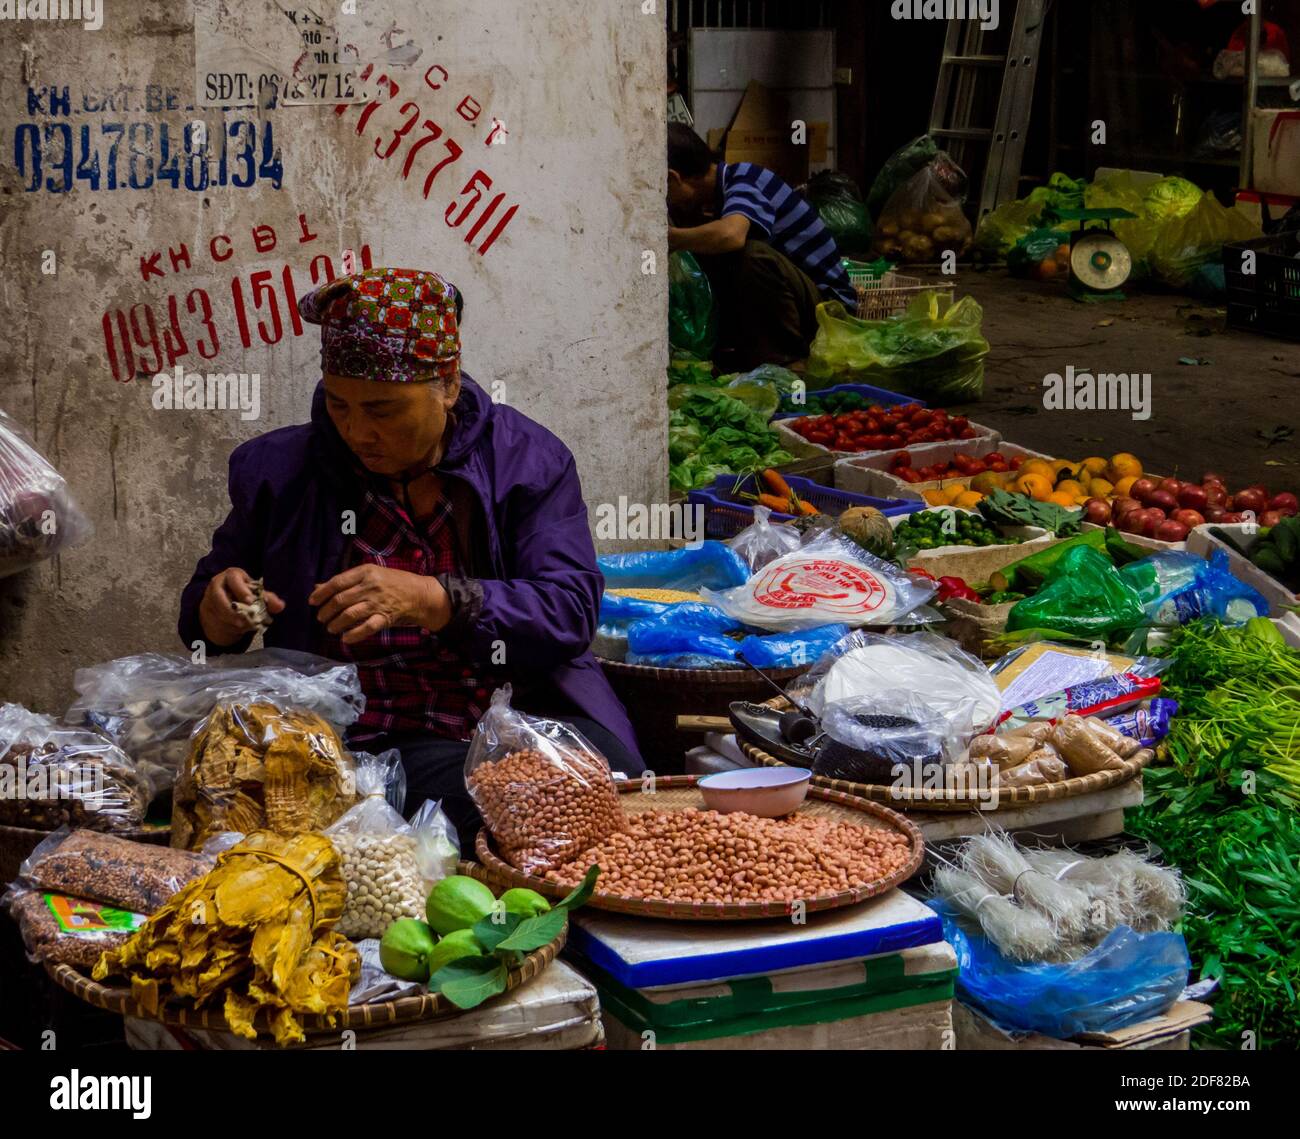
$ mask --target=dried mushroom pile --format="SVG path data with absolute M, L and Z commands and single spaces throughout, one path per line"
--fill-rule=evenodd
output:
M 352 761 L 334 728 L 321 717 L 302 709 L 282 710 L 267 702 L 217 705 L 195 735 L 186 769 L 175 787 L 173 811 L 173 845 L 196 850 L 215 834 L 228 831 L 245 833 L 264 828 L 284 836 L 323 829 L 358 800 Z
M 147 1014 L 155 1015 L 168 998 L 190 999 L 200 1009 L 220 1003 L 230 1030 L 250 1040 L 257 1036 L 257 1014 L 265 1012 L 271 1032 L 281 1045 L 305 1040 L 301 1015 L 318 1014 L 332 1024 L 347 1007 L 350 988 L 360 975 L 360 957 L 355 947 L 333 928 L 343 911 L 346 893 L 339 857 L 329 839 L 314 833 L 286 839 L 261 830 L 220 856 L 217 867 L 176 894 L 124 945 L 105 954 L 93 970 L 96 981 L 119 975 L 129 978 L 133 998 Z

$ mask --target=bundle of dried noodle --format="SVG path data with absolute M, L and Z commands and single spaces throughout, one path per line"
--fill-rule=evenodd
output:
M 1089 898 L 1094 924 L 1101 934 L 1121 924 L 1143 933 L 1168 930 L 1181 918 L 1186 893 L 1177 871 L 1161 867 L 1128 850 L 1093 859 L 1068 849 L 1048 849 L 1027 852 L 1026 856 L 1034 867 L 1080 890 Z
M 977 876 L 955 866 L 944 864 L 936 869 L 934 877 L 935 893 L 968 917 L 979 923 L 985 935 L 1008 958 L 1021 961 L 1044 961 L 1055 954 L 1059 944 L 1057 936 L 1047 918 L 1038 911 L 1018 905 L 1010 898 L 996 892 Z
M 1068 942 L 1075 940 L 1088 929 L 1090 922 L 1089 900 L 1083 892 L 1034 867 L 1023 852 L 1005 832 L 995 831 L 989 834 L 973 836 L 965 843 L 960 858 L 961 867 L 982 880 L 992 889 L 1042 913 L 1052 925 L 1061 941 Z
M 347 892 L 338 855 L 328 838 L 313 833 L 286 839 L 264 830 L 251 835 L 219 857 L 217 867 L 176 893 L 126 944 L 102 955 L 92 974 L 98 980 L 119 974 L 130 979 L 133 998 L 152 1015 L 168 997 L 187 998 L 199 1009 L 222 1001 L 225 1020 L 232 1031 L 251 1040 L 257 1036 L 256 1017 L 262 1010 L 278 1044 L 304 1041 L 300 1015 L 318 1013 L 332 1024 L 347 1006 L 349 991 L 361 972 L 357 949 L 332 928 L 342 913 Z

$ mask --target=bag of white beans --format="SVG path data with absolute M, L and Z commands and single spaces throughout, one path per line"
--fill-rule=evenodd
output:
M 467 788 L 503 858 L 517 869 L 537 876 L 553 870 L 615 833 L 626 830 L 627 824 L 607 761 L 596 748 L 568 723 L 529 716 L 510 707 L 511 685 L 504 685 L 493 694 L 489 709 L 479 721 L 468 752 L 465 769 Z
M 398 751 L 394 749 L 377 756 L 355 752 L 357 791 L 363 798 L 323 831 L 339 852 L 347 888 L 345 907 L 336 927 L 339 933 L 353 940 L 381 937 L 391 922 L 400 918 L 424 919 L 425 900 L 434 881 L 427 880 L 418 851 L 420 846 L 415 828 L 407 823 L 387 798 L 393 788 L 404 794 L 405 776 Z

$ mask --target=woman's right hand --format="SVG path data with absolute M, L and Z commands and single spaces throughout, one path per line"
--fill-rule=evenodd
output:
M 208 641 L 219 647 L 229 647 L 253 630 L 253 624 L 232 607 L 235 602 L 250 604 L 254 599 L 251 576 L 244 570 L 234 566 L 220 572 L 211 579 L 200 603 L 199 615 L 204 634 Z M 268 611 L 273 617 L 285 609 L 285 602 L 271 591 L 263 590 L 263 597 Z

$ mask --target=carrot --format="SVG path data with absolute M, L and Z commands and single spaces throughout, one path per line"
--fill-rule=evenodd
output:
M 821 513 L 815 506 L 810 503 L 800 500 L 798 504 L 800 511 L 805 515 L 816 515 Z
M 780 498 L 771 494 L 761 494 L 757 497 L 759 503 L 772 509 L 780 513 L 789 514 L 793 513 L 790 501 L 785 498 Z
M 762 472 L 762 478 L 774 494 L 787 500 L 793 499 L 793 493 L 790 487 L 778 471 L 774 469 L 767 469 Z

